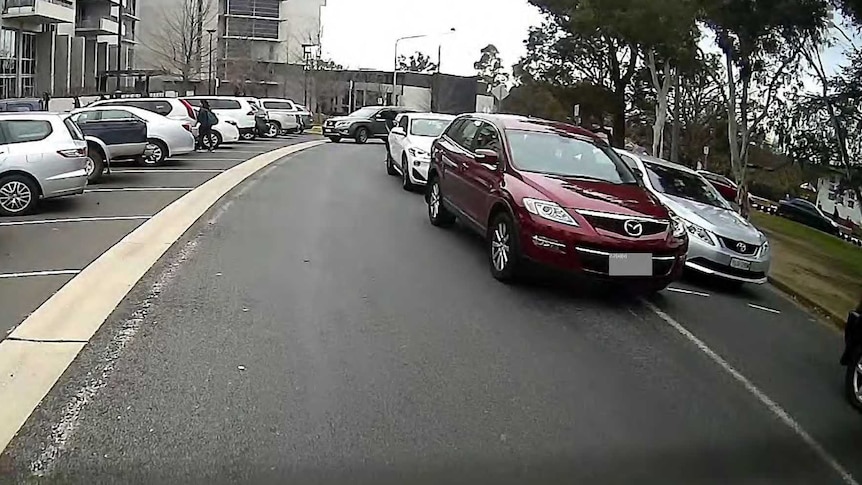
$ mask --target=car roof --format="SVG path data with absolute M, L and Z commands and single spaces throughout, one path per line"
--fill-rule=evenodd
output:
M 408 115 L 414 118 L 430 119 L 445 120 L 452 120 L 457 116 L 452 115 L 437 113 L 423 112 L 405 112 L 400 115 Z
M 246 101 L 249 99 L 259 99 L 257 98 L 253 98 L 237 96 L 226 96 L 214 95 L 210 96 L 204 95 L 198 95 L 194 96 L 185 96 L 180 99 L 217 99 L 238 100 L 242 100 Z
M 623 149 L 613 149 L 616 151 L 636 159 L 644 163 L 650 163 L 696 175 L 701 175 L 696 171 L 683 165 L 674 163 L 669 161 L 648 155 L 637 154 Z
M 95 101 L 94 103 L 118 102 L 139 101 L 179 101 L 179 98 L 157 97 L 148 97 L 144 98 L 120 98 L 100 100 Z
M 63 118 L 70 115 L 67 113 L 59 113 L 43 111 L 22 111 L 20 112 L 0 112 L 0 118 L 22 118 L 45 119 L 50 119 Z
M 503 129 L 559 134 L 563 132 L 574 135 L 578 135 L 589 138 L 595 141 L 605 142 L 594 133 L 590 131 L 580 127 L 566 123 L 521 115 L 503 114 L 473 113 L 466 116 L 484 120 L 492 123 Z

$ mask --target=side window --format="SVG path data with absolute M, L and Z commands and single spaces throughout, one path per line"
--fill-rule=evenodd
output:
M 43 140 L 51 134 L 53 130 L 50 122 L 45 120 L 7 120 L 5 121 L 0 121 L 0 127 L 5 132 L 7 139 L 7 143 L 19 143 L 34 142 Z
M 468 119 L 463 122 L 462 123 L 457 131 L 453 133 L 453 140 L 466 150 L 471 150 L 478 131 L 483 123 L 481 121 Z
M 502 147 L 498 132 L 492 125 L 486 122 L 481 122 L 481 125 L 475 135 L 472 151 L 475 151 L 479 149 L 488 149 L 497 152 L 498 154 L 502 152 Z
M 101 111 L 87 111 L 76 114 L 72 117 L 76 123 L 84 123 L 93 121 L 97 121 L 101 119 Z
M 188 99 L 186 100 L 191 106 L 196 107 L 200 107 L 201 105 L 201 100 L 199 99 Z
M 242 108 L 238 100 L 224 99 L 210 99 L 209 102 L 211 109 L 234 110 L 238 110 Z
M 630 169 L 635 170 L 639 170 L 637 163 L 633 158 L 627 155 L 618 153 L 618 154 L 623 161 Z
M 72 117 L 66 117 L 63 121 L 72 138 L 75 140 L 83 141 L 84 139 L 83 135 L 78 126 L 73 121 Z
M 113 109 L 109 110 L 105 110 L 101 112 L 101 120 L 127 120 L 134 119 L 134 116 L 129 112 L 124 110 L 118 109 Z
M 404 129 L 405 133 L 409 132 L 408 131 L 409 120 L 409 116 L 405 115 L 401 115 L 400 118 L 400 122 L 399 120 L 398 126 Z
M 454 141 L 456 140 L 457 133 L 459 132 L 461 127 L 465 121 L 465 119 L 455 119 L 444 132 L 444 136 L 448 137 Z
M 172 111 L 172 107 L 170 103 L 166 101 L 146 101 L 141 103 L 143 104 L 142 108 L 160 115 L 165 116 L 169 115 Z

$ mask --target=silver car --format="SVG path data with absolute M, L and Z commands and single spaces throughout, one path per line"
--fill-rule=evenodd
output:
M 0 215 L 11 216 L 28 214 L 34 210 L 39 200 L 83 193 L 87 183 L 87 144 L 80 130 L 67 115 L 44 113 L 0 113 Z
M 652 157 L 616 150 L 627 164 L 640 173 L 645 184 L 683 223 L 689 235 L 689 246 L 686 267 L 699 272 L 742 283 L 766 283 L 771 260 L 770 246 L 765 235 L 737 213 L 715 188 L 698 173 L 686 167 Z

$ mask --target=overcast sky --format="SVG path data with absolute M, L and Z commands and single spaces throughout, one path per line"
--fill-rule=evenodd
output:
M 322 11 L 322 54 L 349 68 L 369 68 L 392 70 L 394 62 L 394 43 L 400 37 L 448 32 L 454 26 L 456 33 L 426 39 L 406 40 L 399 43 L 399 53 L 408 56 L 419 50 L 431 56 L 436 61 L 438 46 L 442 43 L 442 72 L 451 74 L 475 75 L 473 64 L 480 56 L 480 50 L 488 44 L 497 45 L 507 69 L 525 53 L 524 41 L 530 27 L 541 23 L 541 16 L 536 8 L 528 4 L 527 0 L 328 0 Z

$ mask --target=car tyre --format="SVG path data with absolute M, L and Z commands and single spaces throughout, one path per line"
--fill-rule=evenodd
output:
M 105 161 L 100 151 L 96 150 L 88 150 L 88 155 L 86 163 L 86 167 L 88 182 L 91 184 L 99 182 L 102 178 L 105 168 Z
M 429 219 L 432 225 L 443 228 L 452 226 L 455 221 L 455 216 L 446 209 L 442 199 L 442 193 L 440 188 L 439 181 L 435 176 L 429 182 L 426 197 Z
M 213 150 L 217 149 L 222 145 L 223 141 L 223 137 L 219 132 L 215 131 L 213 131 L 214 144 L 212 148 Z
M 512 217 L 506 212 L 501 212 L 494 217 L 488 230 L 487 243 L 490 269 L 494 278 L 504 283 L 514 283 L 520 275 L 520 269 L 521 263 L 518 232 Z
M 405 154 L 402 158 L 401 168 L 402 172 L 402 186 L 403 190 L 411 192 L 415 190 L 417 186 L 410 180 L 409 171 L 408 172 L 409 167 L 408 160 Z
M 862 348 L 856 350 L 849 364 L 846 369 L 845 380 L 845 386 L 846 396 L 851 405 L 862 412 Z
M 281 132 L 279 124 L 271 121 L 267 124 L 267 128 L 266 137 L 269 138 L 276 138 Z
M 39 191 L 37 186 L 31 178 L 22 175 L 14 174 L 0 178 L 0 215 L 7 216 L 17 216 L 30 214 L 34 211 L 39 199 Z
M 394 161 L 387 147 L 386 160 L 386 164 L 387 174 L 391 176 L 398 176 L 399 174 L 394 165 Z
M 356 132 L 355 137 L 355 141 L 359 144 L 363 144 L 367 143 L 370 134 L 368 129 L 364 127 L 360 127 Z
M 329 137 L 330 140 L 334 143 L 339 143 L 341 141 L 341 137 Z
M 159 140 L 153 139 L 148 139 L 147 144 L 147 148 L 153 152 L 151 156 L 142 158 L 143 164 L 151 166 L 159 166 L 164 164 L 169 155 L 168 153 L 168 149 L 165 143 Z

